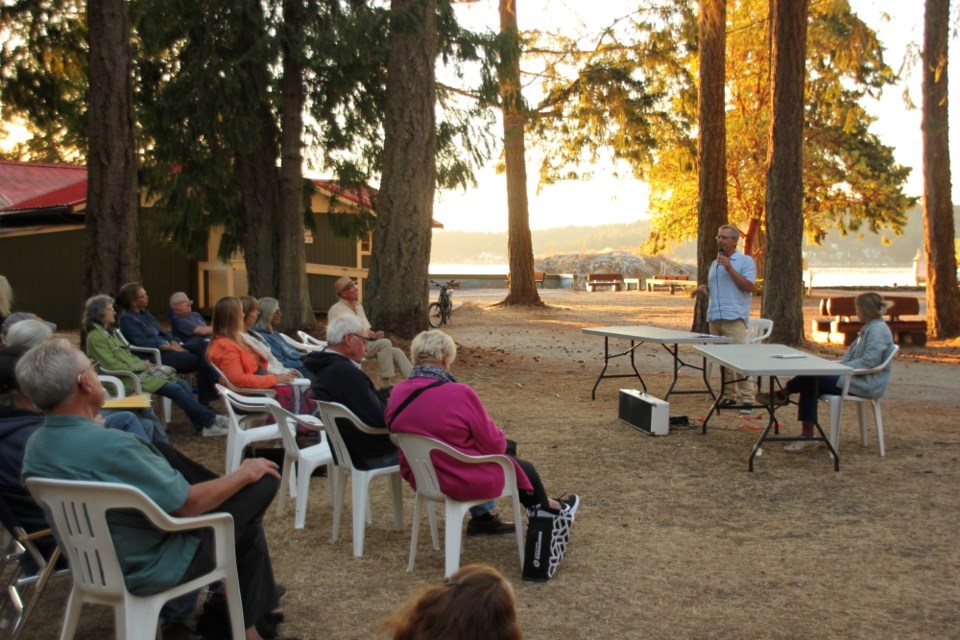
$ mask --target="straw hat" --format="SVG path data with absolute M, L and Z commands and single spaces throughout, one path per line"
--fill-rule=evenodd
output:
M 346 276 L 342 276 L 335 281 L 334 286 L 335 293 L 339 296 L 340 293 L 346 288 L 351 285 L 355 285 L 357 283 L 351 278 Z

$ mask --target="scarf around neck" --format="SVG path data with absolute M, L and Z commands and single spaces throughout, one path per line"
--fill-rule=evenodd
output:
M 457 382 L 450 372 L 440 367 L 433 365 L 418 365 L 413 368 L 409 377 L 412 378 L 416 377 L 440 380 L 451 383 Z

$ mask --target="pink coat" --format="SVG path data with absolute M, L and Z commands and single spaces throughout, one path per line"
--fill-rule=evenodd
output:
M 441 441 L 468 455 L 503 454 L 506 448 L 506 438 L 502 430 L 495 425 L 474 390 L 466 384 L 447 383 L 425 391 L 408 405 L 391 424 L 392 413 L 415 389 L 433 384 L 434 379 L 414 377 L 403 381 L 393 388 L 386 411 L 386 418 L 392 432 L 424 435 Z M 459 462 L 442 453 L 432 453 L 441 488 L 446 495 L 459 500 L 485 499 L 497 496 L 502 492 L 504 482 L 502 469 L 493 463 L 477 465 Z M 518 488 L 528 492 L 532 491 L 532 485 L 515 460 Z M 416 489 L 413 475 L 401 450 L 400 457 L 401 474 Z

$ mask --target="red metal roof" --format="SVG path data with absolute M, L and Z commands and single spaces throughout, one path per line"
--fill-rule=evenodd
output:
M 354 188 L 342 189 L 337 181 L 325 179 L 314 179 L 313 183 L 322 190 L 331 195 L 335 195 L 338 197 L 364 207 L 373 209 L 372 197 L 379 192 L 371 187 L 365 187 L 362 191 Z
M 79 205 L 86 201 L 87 189 L 87 172 L 85 166 L 62 165 L 39 163 L 26 163 L 0 160 L 0 211 L 5 211 Z

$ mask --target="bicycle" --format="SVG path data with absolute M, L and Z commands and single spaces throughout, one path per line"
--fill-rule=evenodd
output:
M 444 324 L 450 324 L 453 310 L 451 296 L 452 298 L 452 290 L 458 286 L 459 282 L 455 280 L 449 280 L 445 285 L 431 280 L 431 284 L 440 288 L 438 301 L 430 304 L 428 308 L 428 317 L 429 323 L 432 328 L 438 328 Z

